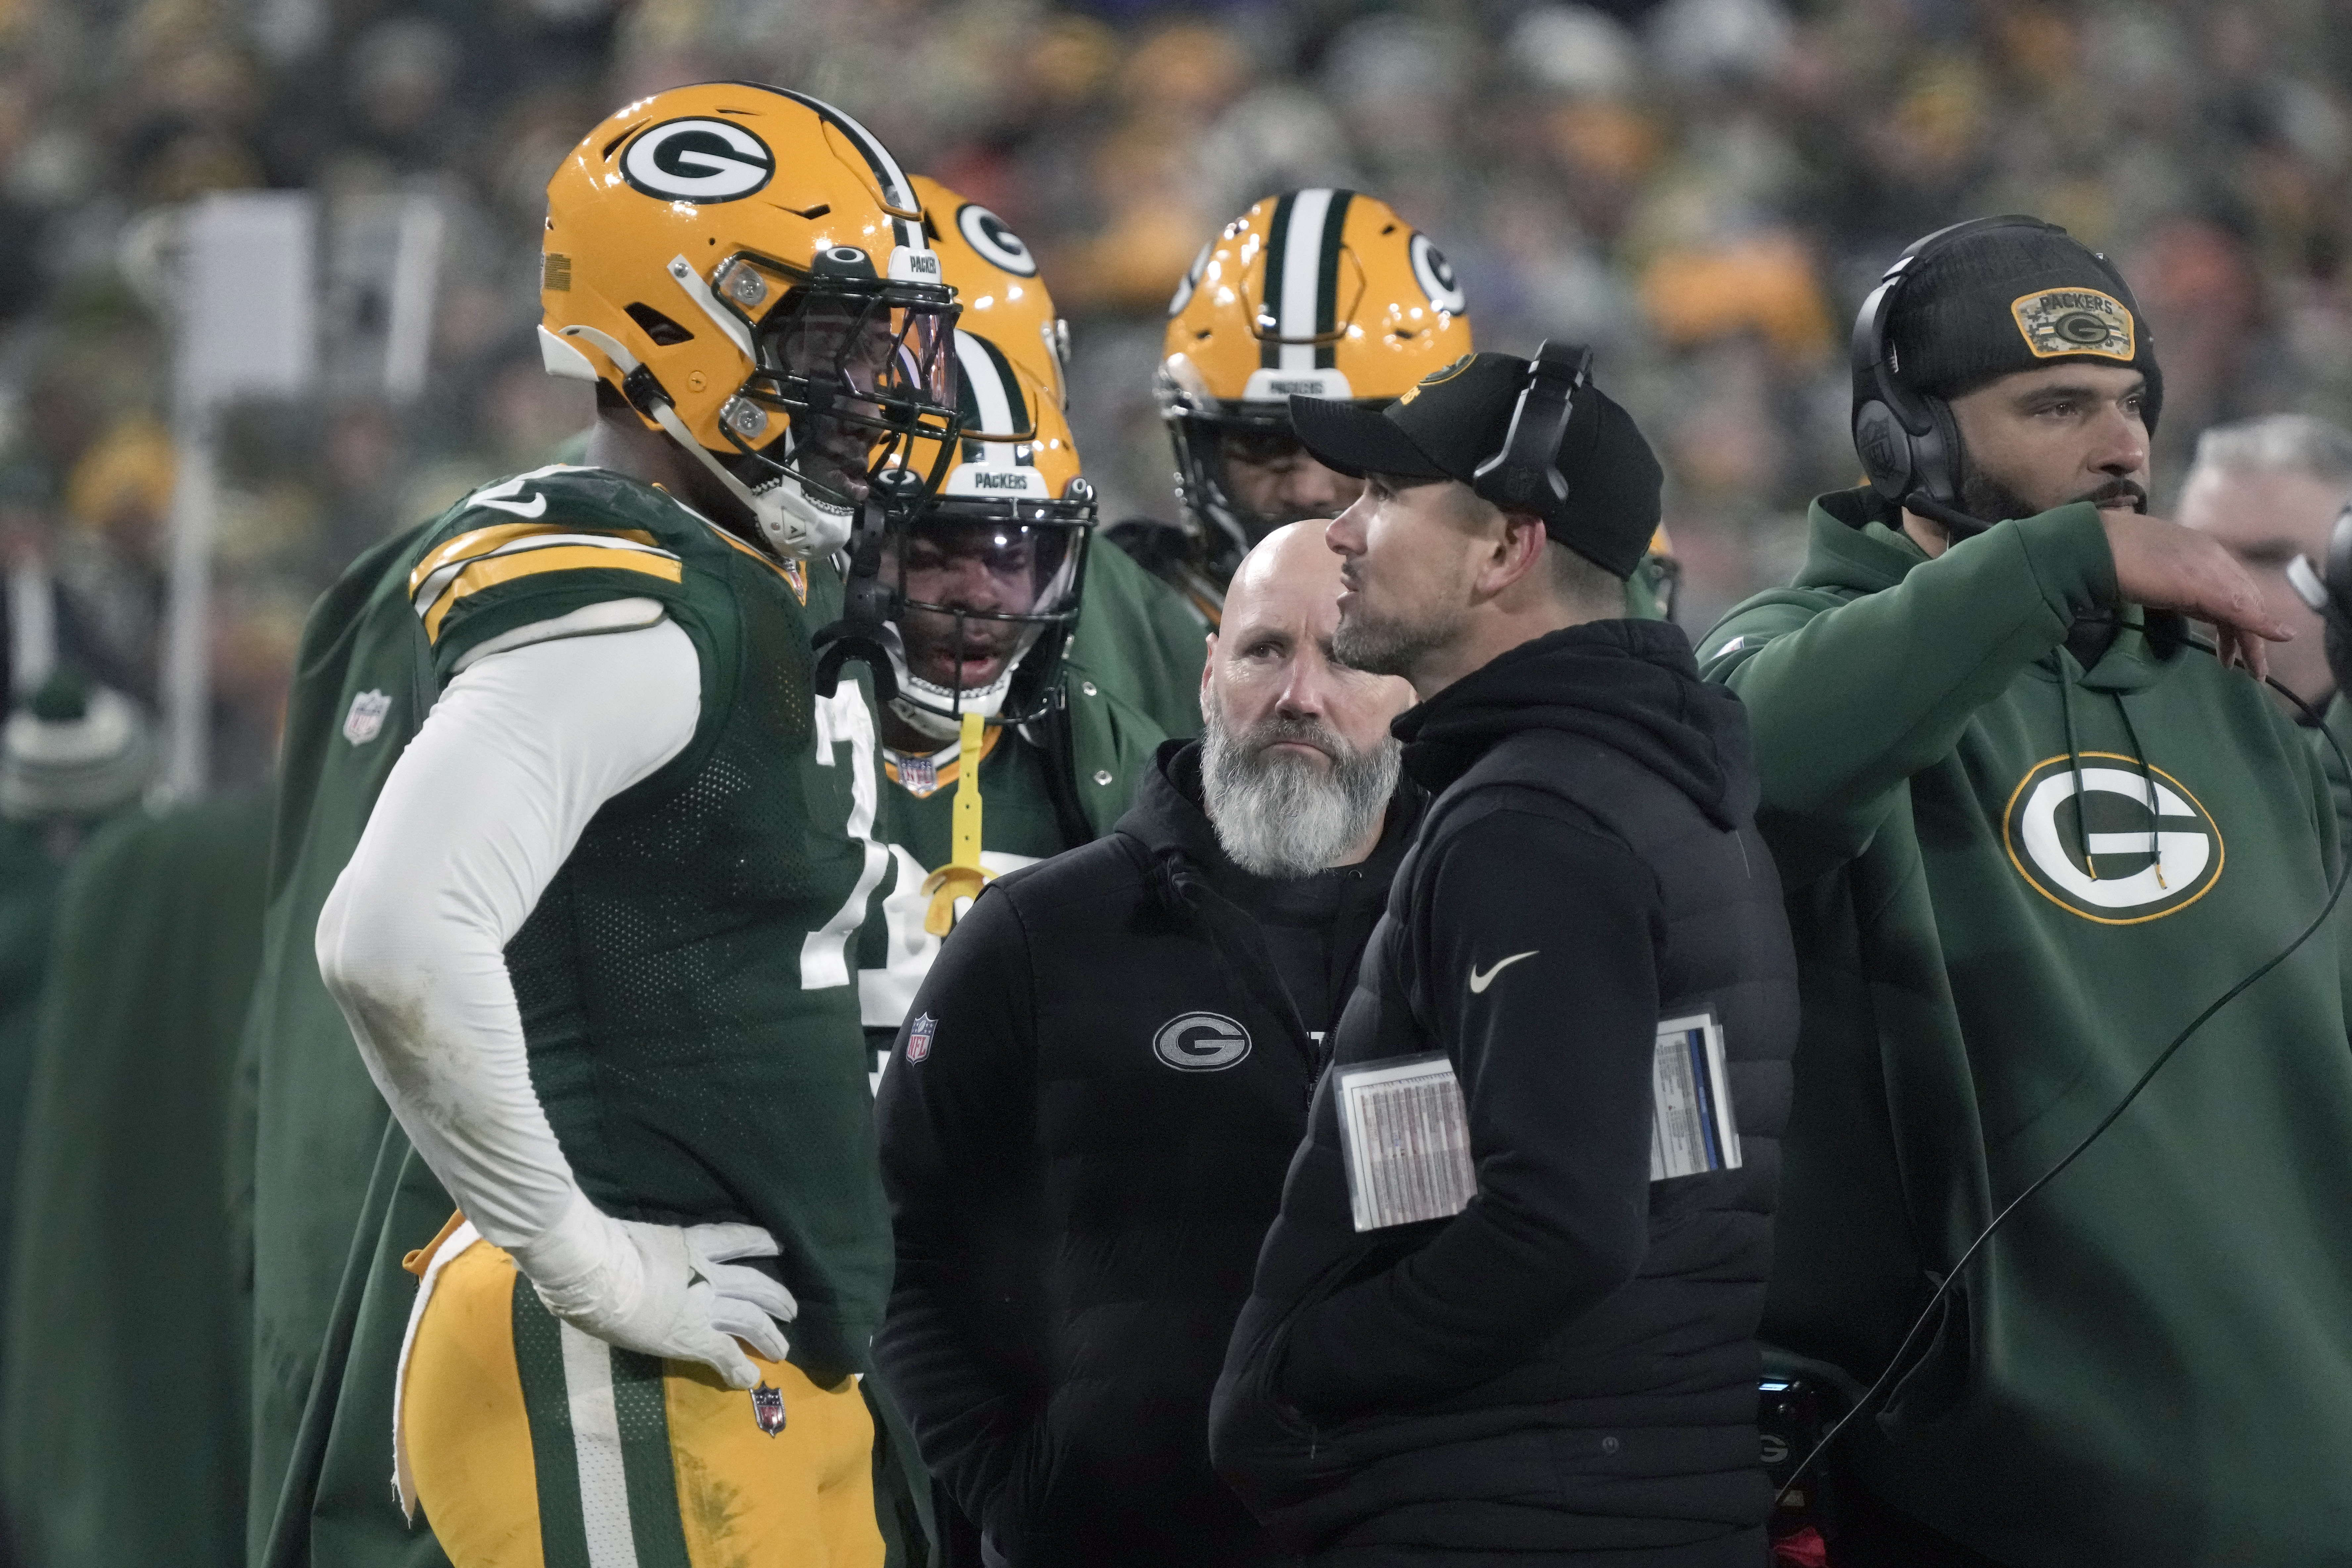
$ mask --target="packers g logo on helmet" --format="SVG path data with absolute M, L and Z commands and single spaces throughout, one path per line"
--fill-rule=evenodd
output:
M 1178 315 L 1191 300 L 1203 275 L 1217 243 L 1213 240 L 1203 245 L 1177 287 L 1168 309 L 1168 314 L 1171 317 Z
M 762 189 L 775 171 L 775 160 L 767 146 L 748 130 L 721 120 L 689 118 L 667 121 L 640 132 L 628 143 L 619 162 L 623 176 L 635 188 L 656 198 L 707 203 L 735 201 Z
M 776 552 L 793 559 L 831 552 L 847 541 L 859 503 L 878 492 L 887 507 L 916 507 L 940 477 L 907 461 L 919 440 L 937 447 L 956 424 L 953 296 L 926 240 L 919 200 L 889 152 L 851 117 L 803 93 L 742 83 L 710 83 L 668 90 L 625 106 L 581 141 L 550 181 L 542 261 L 542 353 L 551 374 L 601 383 L 610 395 L 677 444 L 748 512 Z
M 946 284 L 956 290 L 961 309 L 960 326 L 1012 359 L 1022 373 L 1045 386 L 1058 406 L 1066 407 L 1067 329 L 1042 279 L 1032 250 L 995 213 L 919 174 L 909 182 L 920 202 Z
M 1434 307 L 1459 316 L 1466 310 L 1466 300 L 1458 284 L 1453 267 L 1425 237 L 1416 233 L 1412 237 L 1409 252 L 1415 277 Z
M 1026 245 L 995 214 L 975 203 L 965 203 L 956 212 L 954 220 L 957 230 L 974 251 L 1001 268 L 1022 278 L 1035 277 L 1038 266 Z

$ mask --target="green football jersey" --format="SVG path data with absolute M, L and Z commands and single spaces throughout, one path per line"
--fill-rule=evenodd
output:
M 812 696 L 809 632 L 839 615 L 841 583 L 830 564 L 784 568 L 653 488 L 612 472 L 557 466 L 488 487 L 357 561 L 310 618 L 289 707 L 263 976 L 247 1047 L 255 1073 L 256 1425 L 253 1504 L 257 1542 L 278 1506 L 387 1117 L 311 956 L 316 921 L 393 764 L 457 667 L 521 628 L 566 616 L 584 629 L 628 619 L 614 600 L 654 599 L 696 645 L 703 685 L 699 722 L 680 756 L 600 812 L 509 950 L 536 1088 L 586 1192 L 622 1217 L 670 1220 L 746 1219 L 770 1227 L 783 1248 L 782 1277 L 803 1303 L 793 1357 L 814 1366 L 861 1368 L 887 1280 L 890 1247 L 875 1166 L 849 945 L 888 860 L 871 837 L 877 778 L 871 710 L 856 672 L 827 700 Z
M 357 842 L 388 772 L 430 706 L 435 687 L 430 646 L 407 600 L 407 577 L 432 523 L 387 540 L 355 561 L 311 610 L 299 650 L 287 712 L 262 937 L 262 958 L 239 1060 L 249 1124 L 238 1131 L 237 1146 L 247 1152 L 252 1270 L 252 1421 L 247 1539 L 263 1541 L 277 1508 L 387 1115 L 315 963 L 315 932 L 325 900 Z
M 982 798 L 981 865 L 1001 875 L 1108 834 L 1127 808 L 1166 732 L 1149 717 L 1113 695 L 1097 679 L 1073 666 L 1063 670 L 1061 710 L 1015 731 L 992 725 L 985 732 L 979 779 Z M 964 760 L 954 743 L 929 756 L 885 752 L 880 834 L 888 846 L 891 867 L 859 942 L 861 1013 L 878 1068 L 941 942 L 924 927 L 931 899 L 920 889 L 929 874 L 948 864 L 953 852 L 953 811 Z M 1058 807 L 1051 768 L 1063 768 Z
M 983 800 L 982 841 L 988 868 L 1001 872 L 1046 858 L 1069 847 L 1053 804 L 1045 755 L 1017 731 L 992 725 L 985 730 L 978 781 Z M 925 755 L 884 751 L 884 836 L 894 849 L 903 849 L 927 873 L 947 864 L 953 850 L 953 806 L 966 763 L 951 742 L 943 751 Z
M 589 626 L 617 599 L 654 600 L 695 644 L 702 675 L 701 710 L 692 739 L 676 758 L 600 809 L 507 949 L 535 1088 L 560 1143 L 591 1200 L 618 1217 L 663 1223 L 752 1222 L 776 1236 L 783 1280 L 800 1302 L 793 1359 L 821 1375 L 864 1369 L 888 1283 L 891 1247 L 877 1165 L 849 947 L 888 862 L 873 832 L 877 805 L 876 726 L 863 689 L 845 680 L 830 699 L 814 694 L 811 632 L 838 613 L 838 590 L 827 567 L 811 576 L 743 543 L 657 489 L 605 470 L 552 467 L 475 493 L 426 536 L 409 591 L 441 679 L 527 628 L 565 616 Z

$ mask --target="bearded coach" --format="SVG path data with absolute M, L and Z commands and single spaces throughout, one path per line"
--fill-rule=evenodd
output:
M 1967 222 L 1916 243 L 1866 302 L 1853 337 L 1855 444 L 1872 484 L 1815 500 L 1808 556 L 1794 584 L 1748 601 L 1701 640 L 1704 668 L 1746 701 L 1755 733 L 1765 830 L 1788 888 L 1802 973 L 1804 1017 L 1767 1339 L 1869 1384 L 1885 1370 L 1941 1283 L 1953 1281 L 1875 1408 L 1834 1454 L 1847 1515 L 1840 1563 L 2053 1568 L 2082 1563 L 2321 1565 L 2352 1552 L 2352 1073 L 2343 921 L 2293 946 L 2326 904 L 2342 850 L 2319 731 L 2295 723 L 2253 676 L 2286 628 L 2221 542 L 2147 512 L 2149 448 L 2164 391 L 2155 342 L 2117 269 L 2053 225 L 2011 216 Z M 1957 1277 L 1961 1258 L 1993 1218 L 2067 1158 Z M 2125 1105 L 2169 1041 L 2246 982 Z
M 936 1479 L 981 1534 L 981 1561 L 1017 1568 L 1252 1568 L 1291 1561 L 1211 1470 L 1205 1433 L 1209 1395 L 1360 952 L 1417 816 L 1420 791 L 1401 780 L 1391 721 L 1411 699 L 1403 682 L 1338 666 L 1331 656 L 1340 573 L 1315 522 L 1277 529 L 1254 548 L 1233 578 L 1202 679 L 1203 742 L 1166 743 L 1113 835 L 992 883 L 944 944 L 904 1025 L 880 1087 L 881 1155 L 896 1226 L 897 1279 L 877 1354 Z
M 1755 792 L 1740 703 L 1701 681 L 1677 626 L 1623 619 L 1623 587 L 1659 521 L 1661 471 L 1630 417 L 1590 382 L 1589 357 L 1548 346 L 1536 361 L 1485 353 L 1434 374 L 1383 412 L 1294 397 L 1292 420 L 1318 461 L 1365 479 L 1364 495 L 1327 530 L 1346 581 L 1335 651 L 1350 665 L 1407 679 L 1422 700 L 1396 722 L 1408 772 L 1434 795 L 1370 945 L 1216 1390 L 1210 1436 L 1217 1468 L 1280 1540 L 1330 1568 L 1606 1563 L 1615 1568 L 1757 1568 L 1771 1493 L 1759 1461 L 1757 1325 L 1769 1259 L 1776 1154 L 1796 1022 L 1793 964 L 1771 862 L 1750 820 Z

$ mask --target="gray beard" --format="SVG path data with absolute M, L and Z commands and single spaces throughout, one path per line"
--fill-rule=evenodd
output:
M 1237 865 L 1257 876 L 1288 880 L 1324 871 L 1375 830 L 1397 785 L 1401 766 L 1401 744 L 1391 736 L 1368 751 L 1356 751 L 1323 723 L 1272 718 L 1236 736 L 1227 729 L 1214 702 L 1206 715 L 1202 765 L 1204 806 L 1224 852 Z M 1312 742 L 1335 758 L 1327 770 L 1294 754 L 1266 752 L 1269 743 L 1284 740 Z

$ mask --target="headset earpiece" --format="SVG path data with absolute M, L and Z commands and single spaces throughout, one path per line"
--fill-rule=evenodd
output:
M 1476 467 L 1471 482 L 1474 491 L 1504 510 L 1524 511 L 1549 520 L 1559 512 L 1570 495 L 1569 482 L 1558 466 L 1558 454 L 1574 411 L 1576 395 L 1588 385 L 1592 355 L 1590 347 L 1545 342 L 1530 363 L 1528 380 L 1517 401 L 1502 448 Z
M 1900 505 L 1923 497 L 1931 514 L 1957 533 L 1982 530 L 1963 530 L 1954 520 L 1967 521 L 1958 510 L 1961 443 L 1947 402 L 1912 391 L 1903 384 L 1897 349 L 1891 340 L 1890 324 L 1902 287 L 1927 258 L 1958 237 L 1990 229 L 2021 227 L 2052 231 L 2055 226 L 2021 214 L 1969 220 L 1935 231 L 1914 243 L 1890 266 L 1857 313 L 1851 345 L 1853 404 L 1852 429 L 1856 450 L 1874 492 Z
M 1962 448 L 1957 423 L 1948 401 L 1940 397 L 1926 396 L 1916 399 L 1928 417 L 1928 432 L 1915 437 L 1911 447 L 1916 489 L 1930 499 L 1949 507 L 1958 507 Z
M 1916 489 L 1910 437 L 1887 404 L 1874 398 L 1861 405 L 1854 413 L 1853 426 L 1855 447 L 1873 489 L 1885 499 L 1897 502 Z

